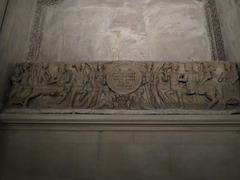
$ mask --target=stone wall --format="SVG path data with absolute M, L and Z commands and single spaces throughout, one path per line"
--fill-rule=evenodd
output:
M 42 45 L 40 49 L 39 60 L 47 61 L 60 60 L 60 61 L 111 60 L 151 61 L 155 60 L 160 61 L 180 61 L 184 59 L 186 61 L 197 61 L 201 60 L 210 61 L 211 57 L 210 43 L 207 32 L 204 7 L 202 2 L 185 0 L 180 2 L 178 0 L 164 1 L 138 1 L 126 0 L 120 1 L 116 0 L 106 1 L 93 0 L 89 1 L 68 0 L 60 2 L 55 6 L 46 7 L 44 28 L 42 38 Z
M 9 78 L 12 73 L 12 69 L 14 64 L 18 62 L 22 62 L 26 61 L 26 55 L 28 50 L 27 47 L 27 43 L 29 36 L 32 17 L 34 10 L 34 0 L 10 0 L 8 6 L 2 29 L 0 36 L 0 63 L 1 61 L 0 70 L 1 74 L 0 79 L 0 110 L 6 99 L 7 92 L 9 91 Z
M 240 134 L 236 132 L 205 132 L 199 131 L 157 132 L 127 131 L 123 132 L 109 131 L 80 131 L 29 131 L 12 130 L 8 131 L 1 131 L 0 136 L 0 162 L 1 166 L 0 173 L 0 179 L 5 180 L 34 180 L 45 179 L 52 180 L 56 179 L 61 180 L 90 180 L 155 180 L 159 179 L 170 180 L 180 180 L 193 179 L 210 180 L 214 179 L 223 180 L 236 180 L 240 179 L 239 171 L 240 163 L 239 154 L 240 142 Z
M 217 6 L 219 11 L 220 21 L 222 27 L 222 31 L 225 48 L 225 51 L 227 60 L 236 62 L 240 63 L 240 50 L 239 52 L 240 46 L 240 7 L 239 0 L 217 0 Z
M 186 46 L 189 43 L 182 44 L 180 38 L 178 43 L 171 42 L 161 43 L 169 40 L 159 39 L 157 30 L 161 28 L 161 33 L 166 32 L 170 35 L 178 36 L 175 30 L 167 26 L 166 22 L 162 21 L 157 21 L 159 16 L 155 13 L 160 13 L 158 9 L 152 10 L 148 10 L 152 7 L 156 8 L 156 2 L 152 1 L 153 4 L 149 3 L 144 3 L 143 10 L 141 2 L 125 1 L 118 2 L 113 0 L 107 3 L 95 1 L 83 1 L 83 10 L 80 14 L 75 11 L 79 4 L 77 0 L 71 0 L 69 7 L 65 2 L 59 7 L 64 9 L 65 17 L 59 19 L 59 9 L 54 6 L 48 8 L 49 13 L 46 18 L 45 40 L 43 40 L 43 47 L 40 54 L 40 60 L 58 61 L 99 60 L 117 60 L 121 59 L 126 60 L 169 60 L 179 60 L 184 59 L 184 61 L 193 60 L 210 60 L 209 51 L 203 48 L 209 47 L 206 38 L 205 29 L 203 32 L 192 30 L 193 35 L 202 34 L 198 37 L 203 40 L 192 39 L 191 42 L 197 41 L 193 47 L 198 48 L 199 41 L 206 43 L 201 45 L 203 51 L 198 51 L 199 54 L 191 56 L 191 51 L 184 55 L 184 50 L 191 48 Z M 7 10 L 4 23 L 0 37 L 0 58 L 1 64 L 0 69 L 1 73 L 0 82 L 1 87 L 0 94 L 0 108 L 3 104 L 6 99 L 6 95 L 9 90 L 9 78 L 12 73 L 13 64 L 26 61 L 28 57 L 30 34 L 36 8 L 36 0 L 10 0 Z M 239 17 L 240 12 L 239 7 L 234 0 L 217 0 L 216 2 L 218 7 L 227 57 L 229 61 L 240 62 L 240 54 L 238 50 L 240 47 Z M 188 21 L 191 26 L 187 27 L 193 29 L 202 26 L 203 19 L 199 18 L 202 12 L 201 8 L 196 11 L 192 12 L 185 17 L 194 18 L 191 20 L 182 19 Z M 96 30 L 95 24 L 104 19 L 104 11 L 107 17 L 109 21 L 102 23 L 103 30 L 100 32 L 107 37 L 97 35 L 89 35 Z M 76 31 L 70 31 L 66 33 L 67 24 L 73 20 L 78 20 L 78 16 L 84 18 L 73 25 L 78 29 L 80 34 L 76 34 Z M 136 28 L 136 35 L 129 33 L 129 41 L 127 41 L 128 37 L 125 31 L 132 28 Z M 151 13 L 156 14 L 150 18 L 156 20 L 151 23 L 146 19 Z M 80 36 L 89 38 L 77 39 L 73 40 L 73 35 Z M 91 21 L 84 20 L 90 12 L 91 16 Z M 51 27 L 51 23 L 58 19 L 60 22 Z M 128 24 L 124 24 L 120 18 L 127 19 Z M 83 31 L 80 27 L 86 27 L 90 31 Z M 181 19 L 175 11 L 174 16 L 178 17 L 178 23 Z M 191 7 L 197 7 L 200 5 L 195 2 Z M 110 34 L 101 32 L 107 30 L 108 25 Z M 65 49 L 69 49 L 65 54 L 60 53 Z M 118 13 L 111 13 L 114 9 L 118 9 Z M 185 31 L 181 26 L 177 29 L 183 32 Z M 94 41 L 100 37 L 104 41 Z M 83 17 L 79 15 L 86 11 Z M 145 25 L 148 25 L 148 30 L 146 31 Z M 114 18 L 114 14 L 120 16 Z M 140 40 L 142 36 L 147 38 Z M 178 47 L 183 48 L 181 52 Z M 139 43 L 134 45 L 134 41 Z M 116 44 L 118 47 L 111 46 Z M 176 47 L 168 49 L 171 46 Z M 161 56 L 164 52 L 165 56 Z M 69 13 L 72 11 L 76 13 Z M 174 19 L 169 21 L 175 21 Z M 135 56 L 136 54 L 141 56 Z M 139 19 L 135 18 L 142 17 Z
M 1 1 L 0 2 L 0 29 L 1 29 L 4 16 L 7 4 L 7 0 L 3 0 Z
M 107 130 L 86 130 L 84 124 L 81 131 L 77 130 L 73 131 L 66 130 L 22 130 L 14 128 L 9 124 L 5 124 L 9 130 L 0 130 L 0 179 L 5 180 L 27 180 L 52 179 L 84 180 L 115 179 L 128 180 L 184 179 L 198 179 L 239 180 L 240 155 L 239 151 L 240 145 L 240 140 L 239 129 L 231 130 L 222 129 L 208 130 L 208 125 L 202 125 L 202 129 L 198 130 L 186 122 L 184 130 L 175 129 L 170 123 L 163 125 L 167 130 L 157 130 L 147 131 L 127 130 L 128 125 L 125 126 L 125 130 L 121 129 L 117 131 Z M 35 0 L 10 0 L 2 31 L 0 35 L 0 70 L 1 74 L 0 79 L 0 109 L 6 97 L 9 85 L 10 74 L 12 74 L 12 66 L 17 62 L 25 62 L 28 55 L 28 50 L 31 28 L 34 16 L 34 12 L 36 7 Z M 240 9 L 239 5 L 234 4 L 235 0 L 216 0 L 222 26 L 223 35 L 227 57 L 227 60 L 231 61 L 240 62 L 240 37 L 239 35 Z M 49 61 L 50 54 L 45 54 L 40 55 Z M 91 60 L 89 53 L 82 59 Z M 55 31 L 48 30 L 49 39 L 54 32 Z M 233 123 L 231 127 L 239 127 L 239 123 Z M 121 18 L 114 24 L 119 25 Z M 91 55 L 93 49 L 87 49 Z M 134 0 L 133 3 L 139 3 L 139 0 Z M 133 16 L 133 22 L 138 17 Z M 85 8 L 86 14 L 90 12 Z M 130 0 L 127 6 L 131 6 Z M 116 30 L 116 36 L 119 34 Z M 239 120 L 238 116 L 235 120 Z

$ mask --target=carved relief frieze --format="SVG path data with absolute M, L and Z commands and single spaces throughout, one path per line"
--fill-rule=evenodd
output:
M 25 63 L 16 65 L 14 75 L 11 77 L 12 87 L 9 97 L 8 107 L 37 108 L 51 108 L 84 109 L 114 109 L 137 110 L 174 109 L 216 109 L 214 110 L 240 108 L 240 91 L 238 69 L 236 63 L 224 62 L 190 62 L 186 63 L 166 62 L 86 62 L 82 63 Z

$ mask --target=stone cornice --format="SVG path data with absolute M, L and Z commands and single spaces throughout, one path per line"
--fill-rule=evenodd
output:
M 177 131 L 175 130 L 182 131 L 240 131 L 240 115 L 89 115 L 67 114 L 10 114 L 2 113 L 0 116 L 0 129 L 3 130 L 14 130 L 18 129 L 27 130 L 63 130 L 98 131 Z

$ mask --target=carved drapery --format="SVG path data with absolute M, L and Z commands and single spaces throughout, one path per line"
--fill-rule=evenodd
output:
M 194 62 L 190 63 L 162 62 L 87 62 L 83 63 L 50 63 L 31 63 L 17 64 L 15 68 L 15 73 L 12 77 L 12 89 L 9 95 L 9 107 L 49 108 L 82 109 L 139 110 L 179 109 L 194 109 L 198 110 L 211 109 L 216 110 L 223 109 L 239 109 L 240 99 L 240 95 L 238 69 L 235 63 L 225 62 Z

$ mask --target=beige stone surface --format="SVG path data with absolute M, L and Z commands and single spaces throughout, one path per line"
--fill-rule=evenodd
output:
M 209 40 L 207 33 L 203 3 L 198 1 L 185 0 L 181 1 L 174 0 L 170 1 L 156 1 L 152 0 L 148 1 L 119 1 L 113 0 L 109 1 L 105 0 L 99 1 L 95 0 L 89 1 L 68 0 L 61 3 L 56 6 L 47 8 L 46 19 L 43 34 L 43 40 L 40 59 L 46 61 L 57 61 L 106 60 L 119 60 L 146 61 L 153 60 L 164 61 L 168 60 L 175 61 L 197 61 L 202 60 L 207 61 L 211 61 L 211 56 Z
M 68 0 L 59 5 L 48 9 L 46 31 L 40 57 L 44 60 L 63 61 L 72 60 L 76 61 L 83 60 L 94 60 L 95 57 L 101 60 L 117 60 L 121 59 L 128 60 L 134 59 L 141 60 L 167 60 L 170 55 L 177 60 L 185 58 L 184 61 L 197 59 L 206 60 L 210 60 L 209 53 L 204 53 L 209 46 L 204 27 L 204 19 L 198 17 L 203 15 L 202 2 L 189 0 L 179 1 L 147 1 L 127 0 L 121 1 L 107 0 L 95 1 L 97 0 L 86 1 Z M 0 58 L 1 64 L 0 69 L 1 73 L 0 82 L 1 87 L 0 94 L 0 106 L 2 106 L 4 98 L 9 86 L 7 79 L 11 73 L 13 63 L 25 61 L 28 51 L 30 33 L 35 7 L 35 0 L 10 0 L 4 23 L 0 37 Z M 240 46 L 239 23 L 239 2 L 232 0 L 216 0 L 221 23 L 227 59 L 231 61 L 239 62 L 240 55 L 238 50 Z M 179 40 L 187 39 L 191 40 L 191 45 L 189 48 L 189 43 L 179 43 Z M 70 24 L 78 30 L 72 30 L 66 27 Z M 174 15 L 174 19 L 169 16 L 164 16 L 164 12 Z M 191 52 L 199 46 L 201 46 L 200 50 Z M 185 11 L 189 5 L 191 9 Z M 69 30 L 68 34 L 62 30 Z M 184 33 L 188 29 L 191 33 Z M 165 37 L 158 39 L 158 35 Z M 169 36 L 174 37 L 175 40 L 172 40 Z M 184 14 L 179 14 L 179 11 L 184 12 Z M 176 4 L 180 5 L 176 9 Z M 176 48 L 180 44 L 181 48 Z M 168 48 L 171 46 L 176 49 Z M 3 4 L 6 0 L 1 1 Z M 56 14 L 60 14 L 59 18 Z M 181 50 L 185 50 L 183 54 Z
M 240 26 L 240 5 L 238 0 L 216 0 L 216 2 L 220 19 L 223 37 L 225 48 L 226 57 L 228 61 L 231 61 L 240 63 L 240 50 L 239 52 L 240 46 L 240 30 L 239 32 Z
M 203 180 L 214 179 L 227 180 L 225 179 L 239 180 L 240 155 L 239 151 L 240 145 L 240 136 L 238 132 L 234 131 L 229 132 L 225 131 L 206 132 L 200 131 L 193 132 L 175 131 L 169 132 L 127 131 L 123 132 L 111 131 L 106 132 L 96 131 L 83 131 L 79 132 L 75 131 L 50 131 L 52 132 L 43 131 L 7 130 L 9 131 L 0 131 L 0 160 L 0 178 L 3 180 L 15 179 L 13 180 L 50 180 L 56 179 L 61 180 L 65 179 L 72 180 L 83 180 L 88 179 L 95 180 L 123 180 L 168 179 L 172 180 L 199 179 Z M 54 136 L 59 136 L 60 133 L 65 140 L 55 140 Z M 97 141 L 92 141 L 91 134 L 97 137 Z M 87 139 L 84 141 L 76 141 L 74 136 L 80 139 Z M 67 142 L 65 137 L 69 138 Z M 128 137 L 129 140 L 123 140 Z M 87 140 L 89 136 L 90 140 Z
M 34 9 L 34 4 L 35 0 L 9 0 L 9 2 L 4 22 L 0 36 L 0 70 L 1 74 L 0 79 L 0 112 L 6 97 L 9 86 L 8 80 L 12 71 L 13 65 L 17 62 L 23 62 L 26 60 L 26 56 L 28 49 L 28 39 L 30 30 L 30 26 L 33 14 Z

